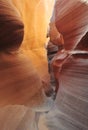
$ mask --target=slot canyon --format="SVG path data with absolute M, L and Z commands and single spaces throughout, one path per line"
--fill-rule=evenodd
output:
M 0 130 L 88 130 L 88 0 L 25 0 L 0 0 Z

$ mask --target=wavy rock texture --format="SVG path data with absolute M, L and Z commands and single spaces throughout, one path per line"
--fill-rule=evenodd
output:
M 65 42 L 65 49 L 66 49 L 62 54 L 60 53 L 57 54 L 56 59 L 54 56 L 54 62 L 56 63 L 56 67 L 57 71 L 56 73 L 58 77 L 56 77 L 58 80 L 59 84 L 59 88 L 56 99 L 55 104 L 56 104 L 53 108 L 47 115 L 47 125 L 49 130 L 87 130 L 88 128 L 88 109 L 87 111 L 88 105 L 88 39 L 88 14 L 88 4 L 83 1 L 77 0 L 72 1 L 68 0 L 69 1 L 65 0 L 61 1 L 60 0 L 56 0 L 55 9 L 54 15 L 50 21 L 55 20 L 57 29 L 63 34 Z M 70 49 L 70 54 L 67 58 L 63 58 L 63 54 L 68 52 L 69 53 L 69 51 L 65 51 Z M 73 53 L 71 50 L 74 50 Z M 57 55 L 60 54 L 62 55 Z
M 6 49 L 10 50 L 14 50 L 18 49 L 23 39 L 24 33 L 24 25 L 20 16 L 19 13 L 15 7 L 12 3 L 11 1 L 7 1 L 7 0 L 5 1 L 1 0 L 0 3 L 0 33 L 1 31 L 0 36 L 0 52 L 3 51 L 8 50 Z
M 0 35 L 1 39 L 0 48 L 1 49 L 0 54 L 0 89 L 1 87 L 0 96 L 0 106 L 2 106 L 12 104 L 30 104 L 30 106 L 38 102 L 38 101 L 41 102 L 42 100 L 42 92 L 43 86 L 42 81 L 38 73 L 35 68 L 32 64 L 31 61 L 28 56 L 26 56 L 19 51 L 19 47 L 23 39 L 24 29 L 24 25 L 20 16 L 14 5 L 13 5 L 11 1 L 3 1 L 1 0 L 0 3 L 0 22 L 1 28 L 0 28 L 2 32 Z M 33 96 L 33 100 L 31 99 Z M 36 82 L 35 83 L 35 84 L 32 83 Z M 37 96 L 34 96 L 35 95 Z M 32 104 L 31 103 L 32 101 Z
M 13 51 L 14 46 L 10 48 L 7 46 L 5 50 L 0 52 L 0 100 L 1 104 L 0 113 L 0 129 L 3 130 L 36 130 L 42 129 L 47 130 L 47 129 L 52 130 L 80 130 L 80 129 L 84 130 L 88 130 L 88 110 L 87 112 L 88 104 L 88 93 L 87 89 L 88 79 L 88 53 L 84 54 L 80 54 L 72 55 L 65 63 L 62 67 L 60 74 L 60 78 L 58 78 L 59 84 L 60 86 L 55 103 L 55 105 L 49 113 L 43 116 L 39 119 L 39 112 L 35 114 L 35 110 L 28 107 L 29 106 L 34 106 L 42 104 L 45 98 L 42 92 L 42 82 L 40 77 L 45 80 L 49 81 L 48 76 L 46 54 L 44 47 L 46 40 L 46 36 L 47 26 L 50 14 L 47 14 L 49 5 L 48 6 L 47 0 L 41 0 L 43 1 L 35 0 L 30 1 L 28 0 L 21 0 L 20 2 L 17 0 L 5 0 L 7 1 L 0 0 L 1 7 L 3 4 L 1 3 L 8 3 L 10 9 L 14 10 L 16 16 L 17 13 L 17 17 L 21 17 L 24 23 L 24 39 L 23 44 L 21 47 L 21 51 Z M 81 39 L 87 30 L 88 24 L 87 20 L 88 18 L 88 6 L 81 1 L 75 0 L 73 2 L 69 0 L 68 1 L 64 0 L 63 1 L 57 0 L 55 5 L 56 15 L 56 26 L 59 31 L 63 34 L 66 42 L 65 47 L 67 49 L 71 49 L 75 47 Z M 46 119 L 47 127 L 43 126 Z M 52 4 L 51 0 L 48 1 L 51 6 Z M 39 129 L 37 125 L 38 121 L 39 121 Z M 80 50 L 80 46 L 76 49 Z M 74 21 L 74 24 L 69 22 Z M 15 6 L 11 3 L 13 2 Z M 16 45 L 16 50 L 18 47 Z M 45 19 L 48 17 L 48 20 Z M 7 11 L 8 13 L 9 7 Z M 29 13 L 28 11 L 29 8 Z M 78 8 L 78 13 L 77 11 Z M 72 36 L 71 34 L 72 31 Z
M 88 17 L 87 13 L 88 15 L 88 7 L 86 2 L 78 0 L 71 1 L 69 0 L 68 1 L 66 0 L 62 1 L 58 0 L 56 2 L 55 9 L 56 21 L 55 19 L 57 29 L 63 34 L 65 42 L 65 48 L 68 50 L 74 49 L 83 36 L 88 30 L 88 23 L 87 21 Z
M 56 100 L 56 109 L 54 106 L 53 110 L 51 110 L 47 116 L 47 123 L 50 130 L 65 130 L 81 130 L 79 129 L 87 130 L 88 128 L 88 109 L 87 111 L 88 105 L 88 69 L 88 53 L 86 58 L 82 58 L 86 56 L 83 56 L 81 59 L 80 55 L 77 59 L 77 56 L 73 56 L 67 60 L 65 64 L 63 66 L 60 74 L 59 81 L 59 89 Z
M 24 130 L 28 129 L 32 130 L 36 130 L 37 128 L 35 121 L 35 111 L 29 108 L 33 107 L 43 105 L 45 98 L 42 91 L 43 87 L 42 80 L 45 77 L 47 80 L 48 83 L 49 81 L 46 52 L 44 45 L 46 41 L 45 34 L 46 32 L 49 19 L 49 14 L 46 14 L 48 7 L 46 3 L 48 1 L 34 1 L 36 0 L 30 1 L 28 0 L 14 1 L 14 5 L 12 0 L 0 0 L 0 129 L 3 130 Z M 23 35 L 24 37 L 23 45 L 20 50 L 19 49 L 23 39 Z M 41 9 L 41 7 L 44 14 L 43 16 L 41 11 Z M 40 14 L 41 16 L 41 21 L 40 18 Z M 48 16 L 48 20 L 46 20 L 47 18 Z M 34 61 L 33 63 L 32 65 L 32 61 Z

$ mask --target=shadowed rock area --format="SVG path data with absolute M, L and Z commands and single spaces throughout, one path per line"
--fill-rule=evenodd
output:
M 78 0 L 70 1 L 71 0 L 66 1 L 68 0 L 59 1 L 61 0 L 56 0 L 54 11 L 51 21 L 51 23 L 55 23 L 57 28 L 58 32 L 62 33 L 62 34 L 64 38 L 64 48 L 57 53 L 52 60 L 52 65 L 54 73 L 54 74 L 58 87 L 57 97 L 56 98 L 55 105 L 51 111 L 46 115 L 46 123 L 49 130 L 87 130 L 88 128 L 88 109 L 87 111 L 88 105 L 88 55 L 88 20 L 87 22 L 88 16 L 88 6 L 87 2 Z

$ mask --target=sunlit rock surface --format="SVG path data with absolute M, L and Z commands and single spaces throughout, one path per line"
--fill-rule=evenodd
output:
M 24 25 L 25 23 L 25 29 L 24 40 L 21 48 L 28 57 L 29 55 L 29 57 L 37 69 L 41 77 L 47 77 L 46 79 L 48 79 L 48 74 L 47 62 L 47 56 L 46 52 L 45 45 L 47 41 L 46 40 L 46 36 L 49 20 L 51 16 L 52 12 L 53 4 L 54 6 L 54 1 L 52 0 L 31 0 L 33 1 L 27 0 L 13 0 L 14 3 L 20 12 L 21 15 L 23 19 Z
M 34 108 L 38 106 L 42 106 L 45 100 L 45 99 L 44 95 L 42 91 L 43 87 L 42 79 L 46 78 L 49 83 L 46 51 L 44 47 L 46 40 L 46 32 L 48 24 L 49 18 L 49 14 L 46 14 L 47 10 L 48 10 L 47 1 L 31 1 L 31 5 L 29 1 L 15 1 L 14 5 L 12 0 L 0 0 L 0 32 L 1 30 L 0 37 L 0 129 L 3 130 L 26 130 L 24 129 L 36 130 L 37 128 L 35 120 L 35 112 Z M 23 40 L 23 45 L 21 48 L 20 46 L 22 42 Z M 44 15 L 42 15 L 41 8 L 42 8 Z M 39 11 L 39 6 L 38 8 L 37 7 L 37 6 L 41 5 Z M 42 18 L 40 20 L 40 14 Z M 36 7 L 37 8 L 38 11 L 36 11 Z M 47 18 L 48 16 L 48 20 L 46 20 Z M 23 39 L 24 36 L 24 41 Z
M 12 104 L 22 104 L 24 105 L 29 104 L 29 106 L 35 104 L 39 103 L 37 102 L 42 102 L 42 92 L 43 86 L 41 78 L 36 69 L 31 62 L 30 57 L 29 57 L 23 53 L 20 52 L 19 49 L 21 43 L 23 39 L 24 31 L 24 25 L 22 21 L 21 17 L 15 7 L 12 3 L 11 1 L 6 1 L 4 2 L 1 0 L 0 7 L 0 23 L 1 27 L 0 29 L 2 32 L 0 35 L 1 39 L 0 48 L 0 86 L 1 89 L 0 94 L 0 105 L 2 106 Z M 9 16 L 8 14 L 9 12 Z M 47 66 L 46 67 L 47 69 Z

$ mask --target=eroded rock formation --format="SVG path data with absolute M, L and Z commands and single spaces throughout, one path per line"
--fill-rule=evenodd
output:
M 44 107 L 42 107 L 44 103 L 46 107 L 51 105 L 46 103 L 44 101 L 47 101 L 41 89 L 45 86 L 48 88 L 49 79 L 47 63 L 47 58 L 46 51 L 44 47 L 46 40 L 46 35 L 49 19 L 51 12 L 54 2 L 53 0 L 31 0 L 33 1 L 25 0 L 0 0 L 0 32 L 1 30 L 0 37 L 0 130 L 23 130 L 27 129 L 32 130 L 38 130 L 38 123 L 39 117 L 37 112 L 35 115 L 35 111 L 40 111 L 40 107 L 34 109 L 34 106 L 41 106 L 42 111 L 45 111 Z M 47 115 L 47 128 L 43 128 L 40 124 L 42 130 L 48 129 L 53 130 L 81 130 L 79 129 L 88 130 L 88 110 L 87 112 L 88 104 L 88 96 L 87 92 L 88 76 L 88 32 L 87 34 L 88 28 L 88 5 L 82 0 L 73 0 L 75 1 L 67 0 L 56 0 L 54 11 L 52 16 L 50 25 L 52 30 L 50 37 L 54 41 L 56 45 L 64 44 L 64 48 L 63 51 L 58 52 L 56 56 L 53 60 L 54 69 L 56 81 L 59 88 L 57 94 L 55 105 Z M 42 123 L 42 121 L 39 122 Z
M 58 88 L 56 102 L 56 106 L 51 110 L 47 116 L 48 128 L 51 130 L 78 130 L 82 129 L 83 130 L 87 130 L 88 128 L 88 109 L 87 111 L 88 105 L 88 55 L 88 19 L 88 3 L 82 0 L 78 0 L 70 1 L 72 0 L 67 0 L 59 1 L 61 0 L 56 0 L 54 12 L 54 16 L 52 18 L 50 23 L 55 22 L 58 32 L 62 33 L 64 38 L 64 49 L 57 53 L 55 57 L 53 59 L 52 63 L 57 84 Z M 53 110 L 56 109 L 56 111 Z
M 32 125 L 35 115 L 34 109 L 30 109 L 30 108 L 42 105 L 44 103 L 45 99 L 43 92 L 44 85 L 42 82 L 43 78 L 48 84 L 49 82 L 49 77 L 48 73 L 47 60 L 46 51 L 44 47 L 44 45 L 46 41 L 46 34 L 49 18 L 49 14 L 46 13 L 48 9 L 47 1 L 38 1 L 34 0 L 29 2 L 29 0 L 14 1 L 10 0 L 0 0 L 0 129 L 3 130 L 22 130 L 28 129 L 33 130 L 37 128 L 35 126 L 36 124 L 34 120 L 34 125 Z M 23 40 L 23 45 L 21 46 L 22 42 Z M 31 125 L 35 127 L 31 127 L 31 126 Z M 50 0 L 49 3 L 50 5 Z

